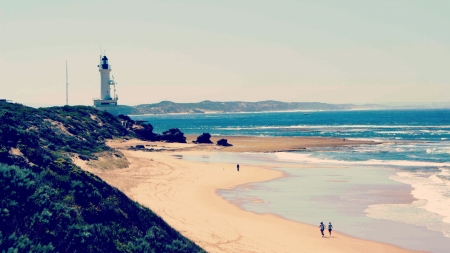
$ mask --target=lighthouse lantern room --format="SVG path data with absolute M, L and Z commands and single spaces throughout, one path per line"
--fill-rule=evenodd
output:
M 116 91 L 115 87 L 116 83 L 113 78 L 111 79 L 110 75 L 111 71 L 111 67 L 105 54 L 104 56 L 100 56 L 100 64 L 98 65 L 100 74 L 100 99 L 94 99 L 94 106 L 99 109 L 103 109 L 107 110 L 110 107 L 116 107 L 117 105 L 118 97 L 115 91 Z M 110 87 L 113 86 L 113 89 Z

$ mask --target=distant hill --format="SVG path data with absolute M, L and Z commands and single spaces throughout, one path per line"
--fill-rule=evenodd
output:
M 119 120 L 110 114 L 87 106 L 39 108 L 35 109 L 18 104 L 0 103 L 0 187 L 1 191 L 0 206 L 0 252 L 172 252 L 195 253 L 204 251 L 175 230 L 150 210 L 131 200 L 125 195 L 96 176 L 83 170 L 72 163 L 71 157 L 77 156 L 81 159 L 96 159 L 96 152 L 116 152 L 115 155 L 120 156 L 119 152 L 114 151 L 104 144 L 106 140 L 113 138 L 134 137 L 134 133 L 126 129 Z
M 346 104 L 331 104 L 315 102 L 284 102 L 276 101 L 244 102 L 240 101 L 230 102 L 216 102 L 207 100 L 197 103 L 177 103 L 169 101 L 164 101 L 153 104 L 143 104 L 135 106 L 125 106 L 123 105 L 117 108 L 116 114 L 136 115 L 139 114 L 156 114 L 179 113 L 220 113 L 243 112 L 286 111 L 317 110 L 340 110 L 363 109 L 385 108 L 386 106 L 371 104 L 362 105 Z

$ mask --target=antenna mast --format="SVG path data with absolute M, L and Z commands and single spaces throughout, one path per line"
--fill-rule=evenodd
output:
M 67 59 L 66 62 L 66 105 L 68 105 L 68 70 Z

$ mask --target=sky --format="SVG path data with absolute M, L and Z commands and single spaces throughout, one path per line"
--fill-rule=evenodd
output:
M 117 85 L 119 104 L 132 105 L 152 103 L 168 100 L 176 102 L 225 101 L 251 101 L 274 100 L 290 102 L 362 103 L 450 103 L 450 1 L 383 0 L 367 1 L 339 0 L 291 1 L 239 0 L 215 1 L 211 0 L 171 1 L 115 1 L 76 0 L 52 1 L 0 0 L 0 96 L 22 104 L 40 106 L 65 104 L 66 60 L 68 64 L 69 86 L 69 105 L 93 105 L 92 99 L 100 97 L 99 54 L 104 53 L 108 56 Z

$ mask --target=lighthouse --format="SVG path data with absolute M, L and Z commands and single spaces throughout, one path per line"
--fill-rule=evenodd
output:
M 100 63 L 98 66 L 100 74 L 100 99 L 94 99 L 94 106 L 100 109 L 106 110 L 111 107 L 116 107 L 118 98 L 117 94 L 115 93 L 116 89 L 115 88 L 116 82 L 110 76 L 111 70 L 111 66 L 108 59 L 106 55 L 100 56 Z

